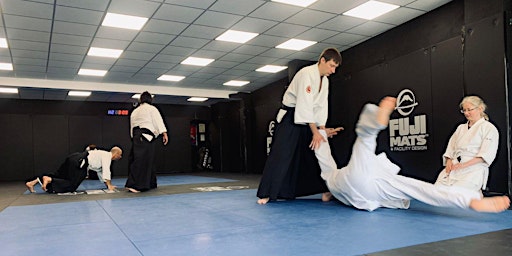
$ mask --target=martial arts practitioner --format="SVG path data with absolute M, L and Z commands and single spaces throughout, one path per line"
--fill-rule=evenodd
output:
M 375 154 L 377 144 L 376 139 L 379 132 L 387 127 L 390 115 L 396 106 L 396 99 L 391 97 L 385 97 L 378 106 L 371 104 L 365 104 L 356 127 L 357 138 L 353 146 L 352 154 L 347 166 L 339 170 L 331 154 L 329 143 L 322 143 L 315 152 L 322 170 L 322 176 L 333 196 L 345 204 L 362 210 L 372 211 L 380 207 L 405 209 L 409 208 L 411 198 L 434 206 L 445 207 L 455 207 L 484 212 L 499 212 L 507 209 L 511 203 L 507 196 L 500 196 L 483 198 L 480 192 L 466 189 L 461 187 L 436 185 L 404 176 L 398 175 L 400 168 L 389 160 L 385 153 Z M 325 139 L 325 132 L 321 131 Z
M 340 65 L 342 60 L 339 51 L 334 48 L 328 48 L 323 51 L 319 58 L 317 63 L 303 68 L 297 72 L 283 96 L 282 105 L 277 117 L 277 123 L 274 133 L 271 149 L 264 168 L 257 194 L 259 204 L 266 204 L 269 200 L 284 199 L 292 199 L 296 197 L 328 192 L 325 183 L 320 176 L 320 168 L 312 150 L 320 145 L 324 140 L 318 131 L 325 128 L 328 115 L 328 99 L 329 81 L 327 77 L 335 72 L 336 68 Z
M 43 190 L 49 193 L 60 193 L 75 192 L 78 187 L 86 177 L 88 169 L 98 172 L 98 176 L 105 184 L 109 190 L 113 190 L 116 188 L 111 184 L 110 173 L 111 160 L 119 160 L 122 156 L 122 150 L 118 147 L 113 147 L 110 152 L 101 150 L 93 150 L 82 152 L 73 153 L 66 158 L 57 171 L 51 173 L 47 173 L 26 182 L 26 185 L 30 192 L 35 192 L 34 187 L 37 183 L 41 184 Z
M 156 172 L 154 165 L 155 145 L 156 138 L 161 134 L 163 135 L 163 144 L 166 145 L 168 140 L 167 130 L 162 117 L 160 113 L 156 107 L 152 105 L 152 95 L 147 91 L 142 93 L 139 99 L 140 105 L 134 109 L 130 117 L 130 134 L 132 138 L 132 148 L 130 153 L 128 178 L 126 182 L 125 187 L 131 192 L 136 193 L 149 190 L 157 187 Z
M 460 124 L 452 135 L 447 146 L 446 151 L 443 155 L 443 163 L 446 167 L 439 175 L 435 184 L 464 187 L 473 190 L 478 191 L 486 189 L 489 172 L 489 167 L 495 159 L 498 148 L 499 140 L 499 133 L 495 126 L 487 120 L 490 120 L 485 112 L 486 106 L 482 99 L 476 96 L 466 96 L 460 104 L 461 112 L 466 117 L 467 122 Z

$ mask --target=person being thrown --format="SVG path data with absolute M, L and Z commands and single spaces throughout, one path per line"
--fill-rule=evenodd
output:
M 412 198 L 433 206 L 472 209 L 479 212 L 500 212 L 506 210 L 510 205 L 510 199 L 506 196 L 483 197 L 481 193 L 460 187 L 436 185 L 400 175 L 398 175 L 400 168 L 389 160 L 384 152 L 376 155 L 377 137 L 379 132 L 387 127 L 390 115 L 394 111 L 396 104 L 396 98 L 390 97 L 384 97 L 378 106 L 374 104 L 366 104 L 361 113 L 356 128 L 357 138 L 353 146 L 351 157 L 347 166 L 338 169 L 332 156 L 329 143 L 322 143 L 315 153 L 321 168 L 321 175 L 333 196 L 345 204 L 360 209 L 371 211 L 381 207 L 389 208 L 408 209 Z M 320 131 L 324 138 L 328 137 L 324 131 Z

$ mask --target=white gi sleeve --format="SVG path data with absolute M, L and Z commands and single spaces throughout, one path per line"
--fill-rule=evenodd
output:
M 489 123 L 488 125 L 482 126 L 482 144 L 476 157 L 481 157 L 488 165 L 491 165 L 495 158 L 498 149 L 499 141 L 499 133 L 497 129 L 493 125 Z

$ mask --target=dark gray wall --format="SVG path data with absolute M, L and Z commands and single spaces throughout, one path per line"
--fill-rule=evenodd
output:
M 113 176 L 126 176 L 128 171 L 128 157 L 131 145 L 129 131 L 129 116 L 107 116 L 107 109 L 132 109 L 132 104 L 62 101 L 48 101 L 26 100 L 0 99 L 0 126 L 3 131 L 0 135 L 0 158 L 2 162 L 2 167 L 0 173 L 0 181 L 23 180 L 29 177 L 43 172 L 57 169 L 66 156 L 70 153 L 84 150 L 88 144 L 94 144 L 107 149 L 115 145 L 119 146 L 124 150 L 123 158 L 113 164 Z M 207 119 L 211 118 L 210 108 L 198 106 L 157 105 L 163 115 L 169 131 L 169 144 L 165 146 L 161 143 L 157 144 L 156 164 L 158 173 L 168 173 L 189 171 L 193 170 L 191 162 L 191 150 L 183 150 L 191 148 L 189 127 L 190 121 L 196 118 Z

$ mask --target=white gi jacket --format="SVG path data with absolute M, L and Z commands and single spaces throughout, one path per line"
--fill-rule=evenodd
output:
M 156 107 L 150 104 L 143 103 L 135 109 L 134 109 L 130 117 L 130 136 L 133 137 L 133 128 L 136 127 L 145 128 L 153 132 L 155 137 L 167 131 L 162 117 L 160 113 Z M 153 139 L 149 137 L 145 137 L 150 141 Z
M 321 175 L 333 196 L 345 204 L 361 209 L 372 211 L 380 207 L 405 209 L 409 208 L 410 199 L 415 199 L 431 205 L 449 207 L 468 208 L 472 199 L 480 199 L 480 193 L 459 187 L 440 186 L 396 174 L 401 169 L 389 160 L 385 153 L 375 154 L 377 144 L 376 139 L 379 132 L 386 127 L 377 123 L 376 118 L 378 106 L 368 103 L 363 109 L 356 127 L 357 138 L 353 146 L 351 158 L 347 166 L 338 170 L 330 150 L 329 142 L 322 142 L 319 148 L 315 152 L 322 171 Z M 327 140 L 325 130 L 319 130 L 322 135 Z
M 328 115 L 328 99 L 329 81 L 326 76 L 321 77 L 318 67 L 318 63 L 311 65 L 303 68 L 297 72 L 283 96 L 282 104 L 286 106 L 295 108 L 294 121 L 297 124 L 303 124 L 314 123 L 318 126 L 325 126 Z M 282 116 L 284 116 L 285 110 L 279 110 L 277 121 L 281 121 Z
M 481 117 L 470 129 L 467 123 L 459 125 L 456 130 L 452 135 L 450 139 L 443 157 L 443 165 L 446 165 L 446 157 L 450 158 L 454 164 L 457 163 L 464 163 L 476 157 L 481 157 L 485 162 L 472 165 L 458 170 L 452 171 L 448 176 L 444 169 L 440 174 L 436 183 L 437 184 L 460 186 L 470 189 L 478 190 L 486 188 L 489 172 L 489 167 L 495 159 L 499 143 L 499 132 L 493 124 Z
M 112 153 L 107 151 L 101 150 L 90 150 L 88 155 L 88 170 L 96 171 L 101 182 L 105 182 L 107 180 L 111 180 L 111 172 L 110 168 L 112 159 Z

